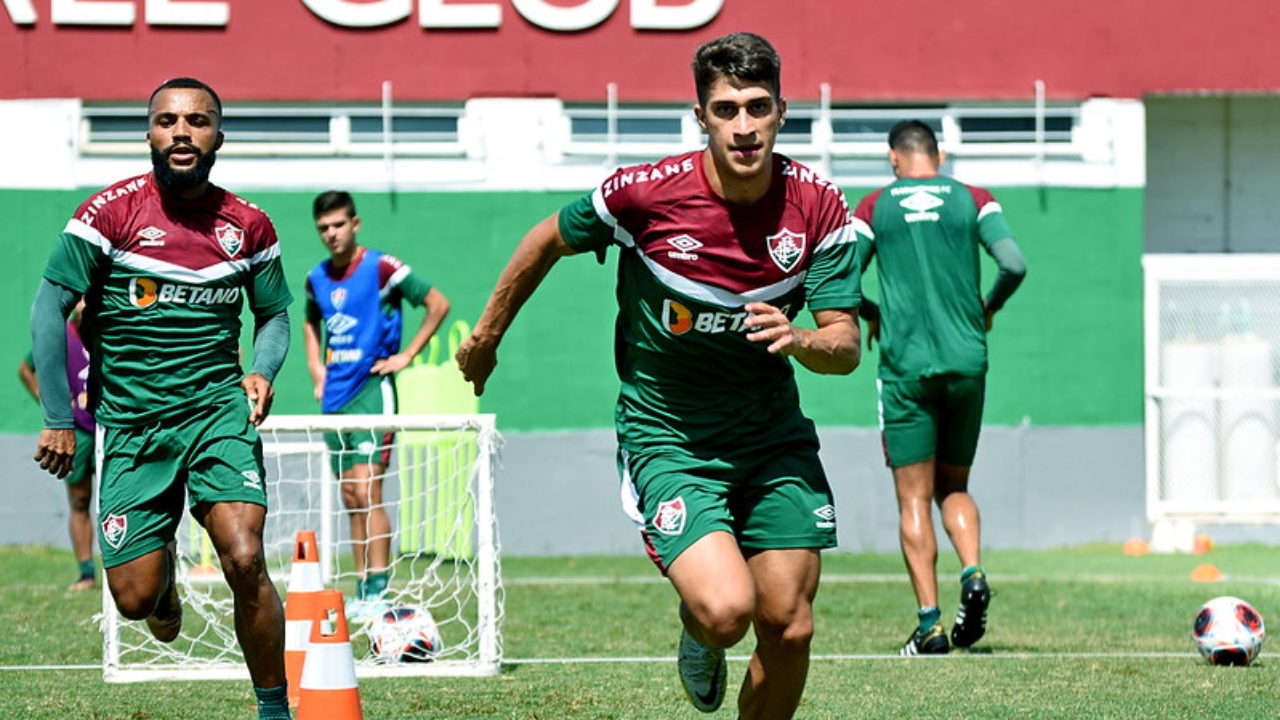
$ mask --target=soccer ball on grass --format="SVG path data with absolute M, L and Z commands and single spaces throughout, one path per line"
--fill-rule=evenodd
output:
M 1206 602 L 1197 613 L 1193 627 L 1192 638 L 1199 651 L 1212 665 L 1247 665 L 1257 657 L 1266 637 L 1262 616 L 1248 603 L 1236 597 L 1222 596 Z
M 381 662 L 431 662 L 442 648 L 442 640 L 438 626 L 426 608 L 410 606 L 397 606 L 388 610 L 375 619 L 369 630 L 371 650 Z

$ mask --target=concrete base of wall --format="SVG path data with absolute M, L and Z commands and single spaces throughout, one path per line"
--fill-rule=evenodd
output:
M 969 487 L 981 510 L 984 547 L 999 549 L 1036 549 L 1151 537 L 1145 513 L 1141 428 L 987 427 L 984 432 Z M 503 552 L 509 556 L 642 553 L 638 532 L 620 509 L 614 435 L 608 430 L 507 434 L 501 452 L 496 501 Z M 851 552 L 897 552 L 897 506 L 890 473 L 884 465 L 878 430 L 859 428 L 835 428 L 822 431 L 822 457 L 836 496 L 840 550 Z M 35 436 L 0 435 L 0 457 L 11 457 L 6 502 L 0 508 L 0 544 L 35 544 L 68 546 L 64 487 L 28 460 L 35 448 Z M 1280 526 L 1203 528 L 1220 543 L 1250 541 L 1280 544 Z

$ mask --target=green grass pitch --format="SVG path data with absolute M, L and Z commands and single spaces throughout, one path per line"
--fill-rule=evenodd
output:
M 1280 548 L 1229 545 L 1200 557 L 1180 555 L 1125 557 L 1115 545 L 1040 552 L 988 552 L 984 559 L 995 592 L 988 635 L 973 650 L 939 658 L 890 658 L 906 637 L 914 617 L 913 598 L 897 555 L 825 554 L 823 584 L 816 602 L 817 633 L 807 691 L 796 718 L 1022 719 L 1255 718 L 1280 716 L 1280 645 L 1265 646 L 1261 658 L 1248 668 L 1211 668 L 1197 656 L 1188 636 L 1196 608 L 1211 597 L 1230 593 L 1252 602 L 1280 634 Z M 682 696 L 673 661 L 678 632 L 673 591 L 641 557 L 624 558 L 506 558 L 503 563 L 506 598 L 504 645 L 508 663 L 499 677 L 480 679 L 368 679 L 360 683 L 365 715 L 370 720 L 445 718 L 461 720 L 660 720 L 702 718 Z M 0 716 L 22 720 L 104 719 L 117 720 L 254 719 L 247 681 L 103 684 L 98 668 L 50 668 L 99 664 L 101 637 L 91 616 L 98 610 L 98 594 L 64 592 L 74 567 L 67 553 L 48 549 L 0 547 Z M 957 566 L 945 549 L 940 571 L 945 624 L 954 617 Z M 1215 563 L 1227 576 L 1223 583 L 1191 583 L 1190 571 L 1201 562 Z M 748 642 L 731 651 L 731 674 L 740 678 Z M 724 708 L 710 717 L 733 720 L 735 679 Z

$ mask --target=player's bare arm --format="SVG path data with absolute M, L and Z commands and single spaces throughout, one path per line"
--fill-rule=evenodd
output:
M 480 318 L 472 333 L 460 346 L 455 357 L 465 379 L 473 384 L 476 396 L 482 395 L 487 381 L 497 364 L 497 347 L 519 310 L 537 288 L 556 261 L 575 252 L 564 240 L 559 231 L 559 213 L 557 212 L 534 226 L 523 238 L 500 276 Z
M 242 385 L 249 400 L 253 405 L 250 412 L 250 422 L 257 427 L 264 421 L 269 414 L 274 397 L 274 390 L 270 381 L 262 375 L 255 373 L 250 373 L 243 378 Z
M 24 361 L 20 363 L 18 372 L 19 378 L 33 399 L 39 402 L 39 391 L 34 369 Z
M 750 314 L 746 323 L 757 330 L 747 334 L 747 339 L 756 342 L 769 343 L 767 352 L 795 357 L 800 363 L 813 372 L 824 374 L 847 374 L 852 372 L 860 362 L 860 333 L 853 310 L 832 309 L 816 310 L 813 314 L 817 329 L 808 329 L 795 326 L 780 309 L 763 302 L 752 302 L 743 308 Z
M 304 343 L 307 365 L 313 384 L 313 394 L 317 401 L 322 400 L 326 371 L 325 366 L 321 358 L 321 346 L 319 324 L 309 319 L 303 325 Z
M 370 370 L 370 374 L 386 375 L 398 372 L 408 366 L 427 344 L 442 324 L 452 306 L 442 292 L 432 287 L 423 298 L 422 304 L 426 310 L 420 327 L 408 344 L 401 352 L 375 362 Z

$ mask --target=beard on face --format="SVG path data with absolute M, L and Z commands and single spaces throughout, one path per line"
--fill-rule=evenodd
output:
M 207 182 L 212 168 L 216 160 L 216 152 L 212 151 L 204 153 L 192 146 L 191 150 L 197 155 L 196 163 L 191 168 L 175 169 L 169 165 L 168 158 L 173 148 L 162 151 L 151 147 L 151 159 L 157 184 L 166 191 L 176 192 L 197 187 Z

